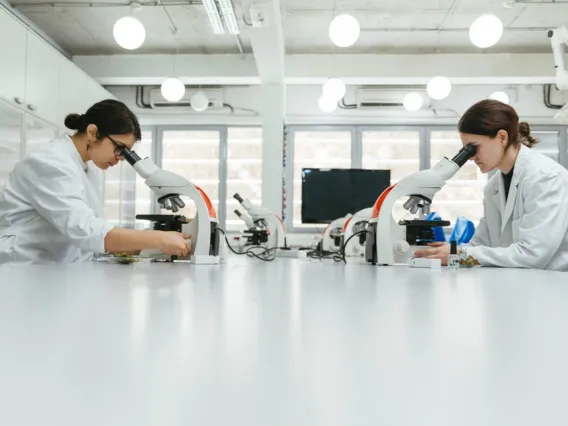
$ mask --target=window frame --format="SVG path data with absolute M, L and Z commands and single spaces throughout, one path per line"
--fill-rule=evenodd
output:
M 457 131 L 455 125 L 444 124 L 372 125 L 367 124 L 361 125 L 338 124 L 338 125 L 299 124 L 286 126 L 286 131 L 288 135 L 284 153 L 285 157 L 284 175 L 285 179 L 284 186 L 287 202 L 283 207 L 284 221 L 287 230 L 291 233 L 307 234 L 316 231 L 323 231 L 326 225 L 315 225 L 308 227 L 295 227 L 293 223 L 294 177 L 294 154 L 295 134 L 299 131 L 351 131 L 351 168 L 362 168 L 362 140 L 364 131 L 417 131 L 419 135 L 419 169 L 424 170 L 430 168 L 431 148 L 431 134 L 435 131 Z M 531 133 L 557 131 L 559 136 L 558 140 L 559 164 L 568 169 L 568 126 L 537 124 L 531 126 Z M 491 177 L 494 172 L 491 172 L 487 178 Z M 451 233 L 451 226 L 447 230 Z
M 129 191 L 121 185 L 119 192 L 119 203 L 127 205 L 135 205 L 136 199 L 131 195 L 136 193 L 136 191 Z M 151 132 L 152 144 L 151 152 L 155 161 L 156 159 L 156 144 L 157 130 L 156 126 L 141 126 L 141 132 Z M 132 217 L 132 221 L 123 222 L 122 217 L 115 226 L 124 227 L 135 227 L 136 219 Z M 105 172 L 102 190 L 103 206 L 106 202 L 106 185 L 105 185 L 107 177 Z M 159 210 L 157 199 L 151 204 L 150 213 L 155 215 Z M 136 172 L 133 168 L 129 173 L 134 177 L 134 186 L 136 186 Z M 136 152 L 136 143 L 133 148 Z
M 228 133 L 230 128 L 258 128 L 262 129 L 262 125 L 249 125 L 244 124 L 240 125 L 162 125 L 154 126 L 156 134 L 155 142 L 153 145 L 156 165 L 161 168 L 163 157 L 163 144 L 162 144 L 164 132 L 169 131 L 218 131 L 220 136 L 219 143 L 219 184 L 218 188 L 219 202 L 217 214 L 218 224 L 222 229 L 226 229 L 227 209 L 227 197 L 228 143 Z M 158 213 L 160 210 L 157 200 L 153 205 L 153 213 Z
M 224 126 L 226 130 L 224 143 L 225 145 L 224 151 L 225 155 L 224 166 L 224 178 L 221 184 L 224 186 L 225 196 L 222 203 L 224 207 L 224 213 L 223 222 L 219 221 L 219 226 L 221 226 L 229 235 L 240 231 L 229 230 L 227 224 L 227 214 L 228 210 L 227 205 L 227 200 L 232 198 L 233 194 L 229 194 L 227 189 L 228 171 L 229 136 L 229 129 L 241 128 L 242 129 L 256 128 L 261 130 L 261 137 L 262 141 L 261 148 L 261 168 L 263 163 L 265 148 L 264 146 L 263 125 L 249 125 L 243 124 L 241 125 L 228 125 Z M 261 178 L 261 199 L 262 197 L 262 176 Z M 275 213 L 279 216 L 279 212 Z M 244 221 L 243 226 L 244 228 Z
M 365 131 L 418 131 L 419 137 L 419 154 L 420 158 L 419 165 L 421 171 L 426 163 L 424 161 L 425 155 L 424 148 L 430 146 L 425 139 L 426 133 L 425 126 L 421 125 L 317 125 L 302 124 L 286 126 L 288 138 L 285 150 L 286 161 L 284 170 L 285 180 L 284 188 L 286 193 L 287 203 L 284 210 L 284 222 L 287 230 L 291 233 L 309 234 L 315 231 L 323 231 L 326 225 L 315 225 L 308 227 L 300 227 L 294 226 L 293 219 L 293 214 L 294 186 L 293 182 L 294 164 L 294 154 L 295 134 L 299 131 L 351 131 L 351 168 L 362 168 L 363 146 L 362 136 Z M 427 158 L 429 162 L 429 151 Z
M 218 172 L 219 180 L 218 189 L 219 199 L 217 215 L 219 226 L 223 229 L 225 228 L 226 208 L 226 197 L 227 157 L 227 135 L 229 126 L 211 125 L 162 125 L 157 126 L 156 163 L 158 167 L 162 168 L 163 156 L 163 138 L 164 132 L 173 131 L 219 131 L 219 167 Z M 158 213 L 160 209 L 157 200 L 154 207 Z

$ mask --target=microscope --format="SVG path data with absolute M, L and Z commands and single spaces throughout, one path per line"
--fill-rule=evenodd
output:
M 362 231 L 366 231 L 368 227 L 372 212 L 372 208 L 370 207 L 359 211 L 346 221 L 343 228 L 342 244 L 347 244 L 344 248 L 346 257 L 361 257 L 365 256 L 366 234 Z M 352 236 L 360 232 L 363 232 L 354 237 Z
M 365 256 L 366 260 L 374 265 L 390 265 L 405 264 L 409 266 L 431 268 L 439 266 L 441 260 L 437 259 L 414 258 L 413 254 L 416 249 L 433 241 L 434 234 L 433 227 L 448 226 L 451 222 L 438 220 L 402 220 L 396 223 L 393 216 L 393 209 L 396 201 L 403 197 L 409 196 L 403 207 L 414 215 L 421 209 L 431 204 L 434 196 L 445 184 L 447 180 L 454 176 L 458 171 L 476 152 L 476 147 L 470 144 L 465 146 L 450 160 L 446 156 L 430 169 L 423 170 L 408 176 L 385 190 L 377 200 L 373 208 L 369 223 L 366 241 Z
M 352 217 L 352 214 L 347 214 L 346 216 L 333 220 L 324 230 L 321 241 L 320 241 L 318 246 L 320 251 L 324 253 L 340 252 L 343 242 L 343 231 L 345 223 Z
M 233 197 L 238 201 L 245 211 L 243 214 L 237 209 L 233 212 L 246 223 L 247 229 L 240 235 L 244 240 L 240 245 L 241 251 L 246 251 L 247 247 L 256 246 L 261 246 L 270 249 L 274 249 L 275 254 L 286 248 L 286 235 L 284 226 L 280 218 L 273 214 L 269 209 L 253 205 L 249 199 L 244 199 L 236 192 Z
M 220 246 L 220 240 L 216 213 L 208 196 L 199 188 L 180 175 L 159 168 L 148 158 L 142 159 L 132 150 L 126 148 L 121 152 L 124 158 L 145 181 L 146 185 L 158 196 L 158 201 L 162 207 L 175 213 L 186 205 L 180 196 L 189 197 L 195 204 L 197 211 L 195 218 L 188 220 L 184 217 L 173 218 L 153 217 L 148 220 L 155 220 L 159 224 L 166 223 L 169 227 L 173 226 L 178 227 L 191 237 L 191 243 L 192 251 L 189 258 L 190 262 L 196 264 L 220 264 L 219 252 Z

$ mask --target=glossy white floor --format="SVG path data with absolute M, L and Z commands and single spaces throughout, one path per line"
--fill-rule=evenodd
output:
M 115 426 L 160 425 L 238 426 L 427 425 L 476 426 L 567 425 L 568 417 L 565 401 L 568 378 L 568 281 L 563 273 L 482 268 L 457 272 L 316 263 L 283 258 L 271 263 L 232 257 L 226 265 L 201 268 L 185 264 L 145 264 L 129 265 L 87 264 L 66 266 L 0 267 L 0 425 Z

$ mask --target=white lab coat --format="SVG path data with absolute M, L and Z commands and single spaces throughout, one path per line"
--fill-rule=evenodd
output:
M 102 171 L 90 162 L 85 164 L 68 134 L 53 140 L 27 156 L 17 164 L 9 176 L 0 198 L 0 264 L 9 263 L 62 263 L 88 261 L 97 253 L 103 253 L 105 236 L 111 228 L 103 220 L 102 189 Z
M 502 175 L 499 171 L 489 180 L 484 191 L 484 214 L 470 243 L 465 246 L 466 252 L 478 260 L 482 265 L 493 266 L 568 271 L 568 171 L 553 160 L 523 145 L 517 157 L 507 200 L 505 202 L 505 191 Z

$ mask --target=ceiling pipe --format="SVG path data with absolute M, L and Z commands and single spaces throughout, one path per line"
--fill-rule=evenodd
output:
M 172 33 L 172 35 L 176 35 L 178 31 L 178 29 L 174 23 L 170 15 L 166 9 L 167 4 L 164 4 L 161 0 L 157 0 L 157 3 L 160 5 L 163 12 L 170 26 L 170 29 Z
M 441 30 L 444 25 L 451 14 L 455 9 L 460 1 L 461 0 L 454 0 L 450 8 L 445 15 L 442 21 L 438 27 L 438 28 L 436 29 Z
M 361 28 L 361 32 L 464 32 L 469 31 L 469 28 L 448 28 L 444 29 L 432 28 Z M 553 28 L 551 27 L 508 27 L 504 28 L 505 32 L 509 32 L 513 31 L 518 32 L 527 32 L 534 31 L 536 32 L 547 31 Z
M 122 8 L 131 6 L 131 2 L 112 3 L 108 2 L 87 2 L 71 1 L 67 2 L 63 1 L 64 2 L 38 3 L 11 3 L 12 7 L 19 9 L 32 8 L 52 8 L 56 7 L 67 8 L 106 8 L 120 7 Z M 161 8 L 173 6 L 192 6 L 203 5 L 202 1 L 193 0 L 183 1 L 163 2 L 160 0 L 154 0 L 149 2 L 139 3 L 143 7 L 161 7 Z

